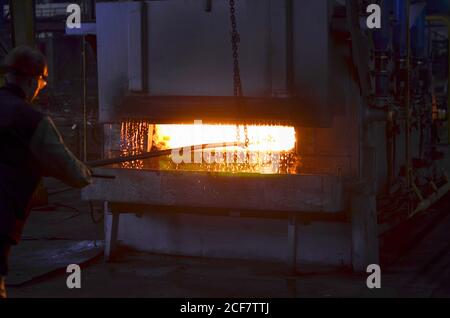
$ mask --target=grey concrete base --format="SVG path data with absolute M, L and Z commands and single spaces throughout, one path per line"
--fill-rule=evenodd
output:
M 120 214 L 118 239 L 121 245 L 125 245 L 141 251 L 177 255 L 220 258 L 277 261 L 286 262 L 289 255 L 288 232 L 288 220 L 259 219 L 217 216 L 207 216 L 188 214 L 174 214 L 152 213 L 138 217 L 132 214 Z M 298 265 L 304 262 L 343 266 L 351 266 L 351 229 L 350 224 L 336 223 L 312 223 L 308 225 L 298 224 L 296 232 L 297 244 L 296 256 Z

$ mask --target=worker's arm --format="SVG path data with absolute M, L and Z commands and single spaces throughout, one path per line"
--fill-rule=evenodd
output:
M 39 164 L 43 170 L 45 175 L 51 176 L 61 180 L 68 185 L 79 188 L 86 186 L 91 183 L 91 173 L 89 169 L 84 163 L 77 159 L 74 155 L 66 146 L 58 130 L 51 119 L 46 116 L 40 122 L 31 140 L 30 147 Z

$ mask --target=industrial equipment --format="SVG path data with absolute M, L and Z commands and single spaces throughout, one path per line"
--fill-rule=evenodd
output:
M 292 269 L 305 262 L 351 266 L 357 271 L 365 270 L 368 264 L 379 262 L 379 235 L 404 220 L 425 209 L 448 191 L 448 92 L 434 87 L 448 80 L 448 72 L 433 68 L 438 53 L 448 70 L 448 49 L 433 42 L 437 38 L 448 43 L 448 35 L 435 20 L 426 18 L 433 5 L 426 1 L 375 1 L 382 9 L 382 29 L 370 29 L 362 22 L 367 18 L 366 1 L 225 0 L 206 2 L 194 0 L 174 1 L 99 2 L 96 8 L 99 90 L 99 119 L 104 125 L 104 158 L 128 157 L 122 162 L 95 171 L 112 178 L 99 178 L 82 192 L 85 199 L 105 202 L 106 259 L 110 257 L 116 241 L 146 251 L 183 255 L 287 261 Z M 146 159 L 128 156 L 183 147 L 184 151 Z M 190 149 L 198 144 L 220 144 L 212 149 Z

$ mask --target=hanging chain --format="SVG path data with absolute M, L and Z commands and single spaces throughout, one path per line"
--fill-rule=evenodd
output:
M 230 12 L 230 18 L 232 30 L 231 31 L 232 54 L 233 58 L 233 63 L 234 95 L 236 97 L 242 97 L 242 87 L 240 75 L 239 56 L 239 51 L 238 53 L 239 47 L 240 37 L 239 33 L 237 29 L 237 22 L 235 14 L 235 0 L 229 0 Z
M 232 30 L 231 31 L 231 36 L 233 63 L 233 79 L 234 97 L 242 97 L 242 86 L 240 73 L 239 58 L 239 49 L 240 37 L 239 33 L 237 29 L 237 21 L 235 13 L 235 0 L 229 0 L 230 12 L 230 18 Z M 244 125 L 245 143 L 245 148 L 248 148 L 249 141 L 247 125 Z M 239 125 L 236 125 L 238 141 L 239 143 L 240 135 L 240 130 Z
M 245 148 L 248 148 L 249 144 L 248 128 L 247 124 L 245 124 L 244 127 L 245 144 Z

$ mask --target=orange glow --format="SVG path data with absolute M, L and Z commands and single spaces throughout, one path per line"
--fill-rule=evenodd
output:
M 145 122 L 135 122 L 131 121 L 129 122 L 123 122 L 121 126 L 121 139 L 120 143 L 121 155 L 124 156 L 136 155 L 149 150 L 148 143 L 149 124 Z M 121 163 L 123 168 L 129 168 L 142 169 L 144 166 L 144 162 L 141 160 L 134 161 Z
M 247 126 L 247 134 L 246 134 L 244 125 L 226 125 L 195 124 L 191 125 L 155 125 L 155 134 L 153 139 L 157 147 L 161 149 L 168 149 L 203 144 L 210 144 L 226 142 L 236 142 L 245 143 L 248 137 L 248 151 L 271 151 L 275 152 L 286 151 L 290 151 L 294 149 L 296 141 L 295 131 L 294 127 L 287 126 L 265 125 L 251 125 Z
M 291 126 L 271 125 L 229 125 L 219 124 L 215 125 L 198 123 L 192 124 L 150 124 L 146 122 L 134 121 L 122 122 L 121 131 L 121 152 L 123 156 L 133 155 L 152 150 L 162 150 L 189 147 L 195 145 L 229 143 L 238 144 L 242 146 L 227 146 L 206 150 L 196 149 L 194 154 L 189 153 L 180 160 L 177 154 L 146 161 L 139 160 L 122 164 L 122 168 L 173 170 L 212 171 L 238 173 L 295 173 L 300 163 L 295 151 L 296 143 L 296 137 L 295 128 Z

